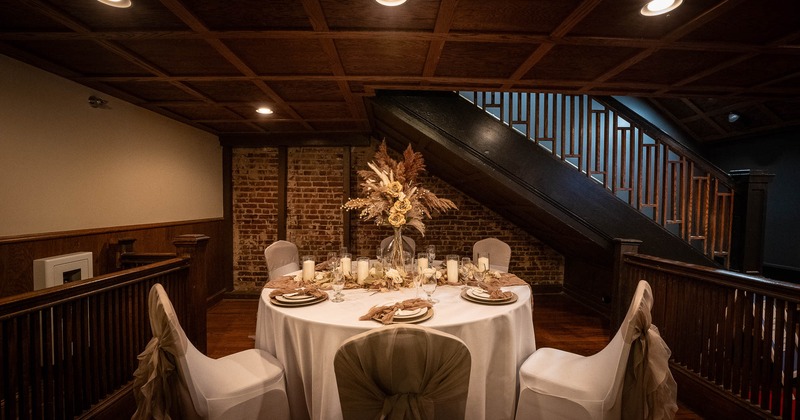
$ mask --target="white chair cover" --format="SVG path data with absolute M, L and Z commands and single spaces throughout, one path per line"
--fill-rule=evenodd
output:
M 473 262 L 477 263 L 477 256 L 478 252 L 488 252 L 490 255 L 490 267 L 491 269 L 503 272 L 508 272 L 511 255 L 511 249 L 508 244 L 496 238 L 486 238 L 476 242 L 473 246 Z
M 334 366 L 340 400 L 344 419 L 387 419 L 391 420 L 410 419 L 463 419 L 465 414 L 471 364 L 470 352 L 458 337 L 431 329 L 413 325 L 394 324 L 362 333 L 345 341 L 335 355 Z
M 255 349 L 247 350 L 218 359 L 211 359 L 199 352 L 185 336 L 168 296 L 160 284 L 155 284 L 151 289 L 149 297 L 149 316 L 154 336 L 143 353 L 139 355 L 140 364 L 135 373 L 134 390 L 137 402 L 137 409 L 133 419 L 168 418 L 191 419 L 195 418 L 216 419 L 289 419 L 288 401 L 285 389 L 283 368 L 279 361 L 265 351 Z
M 269 274 L 269 280 L 273 280 L 281 277 L 288 273 L 299 270 L 299 260 L 298 249 L 296 245 L 288 241 L 280 240 L 269 245 L 264 252 L 265 257 Z
M 415 251 L 415 241 L 413 238 L 406 236 L 402 236 L 403 242 L 403 247 L 404 251 L 409 252 L 411 256 L 416 256 Z M 388 247 L 391 242 L 394 238 L 394 236 L 390 236 L 383 239 L 380 246 L 381 248 L 381 252 L 385 255 Z
M 615 336 L 605 348 L 596 354 L 588 357 L 549 348 L 539 349 L 524 362 L 520 369 L 520 395 L 515 419 L 672 419 L 677 411 L 677 386 L 668 367 L 670 351 L 651 322 L 652 292 L 648 283 L 642 279 L 639 284 L 626 316 Z

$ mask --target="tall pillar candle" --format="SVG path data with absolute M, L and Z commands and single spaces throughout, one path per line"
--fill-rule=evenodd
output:
M 418 253 L 417 256 L 417 264 L 418 272 L 422 272 L 422 270 L 429 268 L 429 263 L 428 254 L 426 253 Z
M 448 282 L 453 284 L 458 283 L 458 255 L 448 255 L 446 258 L 446 264 L 447 278 Z
M 302 273 L 302 277 L 303 281 L 310 281 L 314 279 L 315 267 L 315 262 L 312 256 L 304 256 L 303 258 Z
M 478 270 L 483 271 L 485 271 L 489 269 L 489 259 L 488 254 L 484 254 L 484 255 L 478 257 L 477 266 Z
M 357 284 L 364 284 L 365 281 L 369 274 L 369 259 L 366 257 L 359 257 L 357 263 Z
M 350 276 L 352 267 L 351 266 L 351 254 L 347 253 L 342 255 L 341 260 L 341 270 L 343 275 L 346 276 Z

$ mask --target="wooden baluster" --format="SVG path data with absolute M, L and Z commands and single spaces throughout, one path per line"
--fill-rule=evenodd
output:
M 781 405 L 781 388 L 782 376 L 781 378 L 783 360 L 784 338 L 784 329 L 786 325 L 785 318 L 786 302 L 782 300 L 776 299 L 775 304 L 775 326 L 773 332 L 773 340 L 772 347 L 773 351 L 772 362 L 772 370 L 773 372 L 770 390 L 771 397 L 770 408 L 773 414 L 778 415 Z
M 797 351 L 796 333 L 798 324 L 797 314 L 797 305 L 787 301 L 787 307 L 785 308 L 786 320 L 784 329 L 779 330 L 778 334 L 784 336 L 785 351 L 779 352 L 780 348 L 776 348 L 776 353 L 780 353 L 783 355 L 782 372 L 782 388 L 781 392 L 782 398 L 781 416 L 784 418 L 791 418 L 792 408 L 793 404 L 792 397 L 792 384 L 797 382 L 799 378 L 794 378 L 794 374 L 796 367 L 794 357 Z M 776 364 L 777 368 L 781 368 L 781 365 Z M 796 419 L 799 413 L 795 413 Z

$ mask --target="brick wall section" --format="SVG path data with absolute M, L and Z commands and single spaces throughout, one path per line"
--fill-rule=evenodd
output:
M 378 227 L 372 222 L 360 221 L 356 212 L 345 212 L 340 208 L 346 198 L 342 184 L 344 170 L 350 170 L 352 195 L 358 195 L 358 179 L 356 172 L 374 157 L 378 144 L 374 141 L 372 147 L 352 148 L 352 168 L 344 168 L 342 148 L 288 148 L 287 201 L 287 239 L 297 244 L 300 255 L 311 254 L 320 259 L 329 251 L 337 250 L 342 246 L 344 217 L 351 219 L 351 242 L 348 247 L 353 256 L 373 256 L 380 241 L 393 233 L 389 227 Z M 430 244 L 437 245 L 437 259 L 452 253 L 471 257 L 473 242 L 486 237 L 496 237 L 508 243 L 512 249 L 510 270 L 525 280 L 537 284 L 563 283 L 564 258 L 551 248 L 438 178 L 425 174 L 420 180 L 424 186 L 440 196 L 453 200 L 460 210 L 427 220 L 425 238 L 413 229 L 405 229 L 404 234 L 413 238 L 420 250 Z M 259 292 L 267 278 L 263 249 L 277 239 L 277 149 L 233 149 L 234 291 L 246 293 Z
M 289 148 L 288 155 L 287 218 L 287 239 L 297 245 L 300 255 L 314 255 L 318 261 L 325 257 L 328 251 L 338 251 L 342 244 L 343 221 L 345 216 L 341 207 L 345 201 L 343 183 L 343 148 L 315 148 L 307 147 L 305 148 Z
M 234 149 L 232 154 L 233 244 L 233 268 L 234 290 L 238 292 L 248 292 L 260 290 L 268 276 L 263 252 L 265 247 L 277 239 L 278 153 L 276 148 L 266 148 L 264 149 Z

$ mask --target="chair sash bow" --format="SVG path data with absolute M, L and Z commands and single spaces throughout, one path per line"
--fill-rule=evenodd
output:
M 622 397 L 622 417 L 652 420 L 672 419 L 677 411 L 677 385 L 669 369 L 668 362 L 671 354 L 670 350 L 662 338 L 656 326 L 651 324 L 651 315 L 649 311 L 639 310 L 629 324 L 626 335 L 632 338 L 631 349 L 627 364 Z

